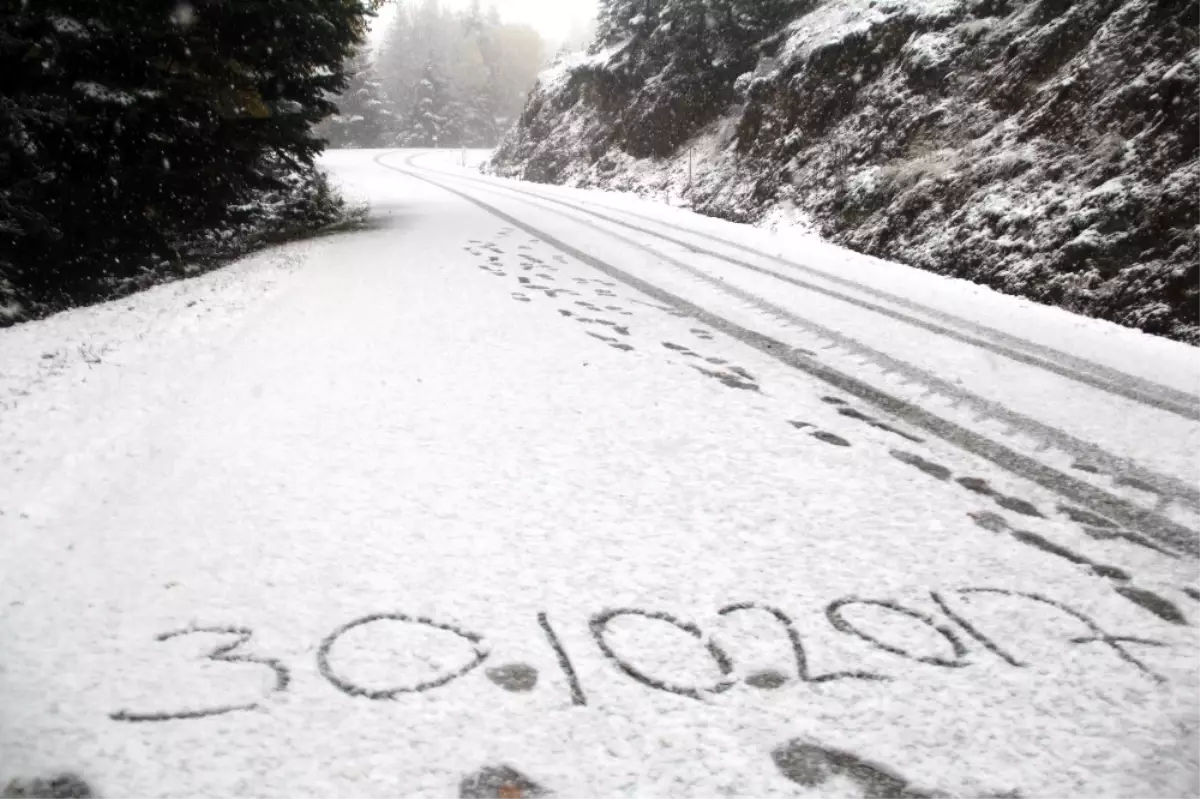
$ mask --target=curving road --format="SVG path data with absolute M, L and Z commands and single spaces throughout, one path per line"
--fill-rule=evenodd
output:
M 371 204 L 369 229 L 275 249 L 209 275 L 0 332 L 0 789 L 46 792 L 49 779 L 103 796 L 1170 796 L 1195 794 L 1200 770 L 1197 654 L 1200 407 L 1195 350 L 844 251 L 815 240 L 745 228 L 628 197 L 500 180 L 462 166 L 460 152 L 331 152 L 325 163 L 347 192 Z

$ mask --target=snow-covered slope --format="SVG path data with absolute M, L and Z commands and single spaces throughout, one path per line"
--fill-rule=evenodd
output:
M 682 35 L 681 7 L 705 7 L 705 1 L 654 0 L 659 13 L 612 18 L 590 55 L 561 63 L 545 75 L 490 167 L 499 174 L 538 181 L 613 188 L 663 195 L 712 215 L 742 221 L 812 220 L 827 237 L 856 249 L 1193 343 L 1200 341 L 1197 252 L 1198 128 L 1198 4 L 1176 0 L 830 0 L 795 5 L 806 12 L 739 56 L 707 30 L 697 39 Z

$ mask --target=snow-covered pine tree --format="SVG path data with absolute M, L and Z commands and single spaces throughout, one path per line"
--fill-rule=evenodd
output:
M 376 67 L 385 91 L 392 99 L 397 119 L 397 144 L 404 146 L 432 146 L 432 135 L 437 135 L 440 146 L 489 146 L 495 144 L 502 130 L 519 115 L 526 94 L 544 61 L 544 42 L 530 27 L 503 23 L 494 7 L 484 10 L 477 1 L 461 12 L 445 10 L 434 0 L 412 1 L 398 7 Z
M 148 3 L 143 0 L 40 0 L 36 3 L 0 3 L 0 266 L 0 306 L 21 305 L 35 313 L 103 295 L 160 259 L 173 258 L 181 241 L 233 221 L 269 193 L 285 193 L 314 178 L 313 161 L 324 145 L 311 128 L 335 110 L 328 98 L 345 88 L 344 64 L 362 38 L 379 0 L 241 0 L 235 3 L 199 2 Z
M 444 139 L 448 121 L 446 115 L 447 108 L 446 85 L 431 57 L 425 64 L 420 79 L 416 82 L 412 107 L 408 117 L 408 127 L 401 135 L 403 144 L 407 146 L 434 147 L 450 144 Z
M 336 100 L 337 112 L 318 127 L 317 132 L 329 141 L 330 146 L 337 148 L 370 148 L 388 146 L 395 134 L 395 116 L 368 54 L 365 50 L 360 49 L 347 65 L 348 85 Z

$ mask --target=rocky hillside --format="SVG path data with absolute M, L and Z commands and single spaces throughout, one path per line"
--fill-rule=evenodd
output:
M 1199 151 L 1200 139 L 1200 3 L 1185 0 L 756 0 L 604 0 L 598 38 L 589 53 L 560 62 L 542 76 L 517 127 L 507 135 L 489 167 L 495 173 L 539 181 L 667 194 L 707 214 L 750 222 L 807 217 L 827 238 L 865 252 L 1200 345 Z M 688 158 L 695 162 L 695 180 L 688 185 Z

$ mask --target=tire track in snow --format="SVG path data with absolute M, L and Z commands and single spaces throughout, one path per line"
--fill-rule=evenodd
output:
M 882 353 L 850 337 L 772 305 L 758 295 L 728 286 L 725 282 L 641 243 L 545 206 L 540 206 L 617 239 L 674 265 L 695 277 L 733 295 L 786 324 L 803 328 L 845 350 L 866 358 L 887 373 L 897 373 L 951 399 L 954 405 L 965 404 L 981 415 L 994 419 L 1013 429 L 1027 433 L 1071 456 L 1080 471 L 1102 474 L 1116 483 L 1149 491 L 1159 497 L 1160 507 L 1163 500 L 1177 502 L 1195 512 L 1200 512 L 1200 491 L 1191 483 L 1147 469 L 1126 458 L 1114 455 L 1096 445 L 967 391 L 913 365 Z M 480 185 L 481 190 L 499 193 L 506 191 L 558 205 L 580 213 L 606 218 L 571 204 L 544 197 L 539 194 L 486 181 L 428 170 L 438 175 Z M 717 257 L 739 266 L 738 262 L 713 253 Z
M 403 168 L 382 162 L 386 152 L 374 159 L 380 166 L 436 186 L 484 210 L 599 271 L 778 360 L 873 405 L 973 455 L 984 458 L 999 467 L 1119 523 L 1138 530 L 1170 546 L 1193 555 L 1200 555 L 1200 543 L 1195 532 L 1153 511 L 1147 510 L 1069 475 L 976 432 L 817 361 L 781 341 L 735 323 L 584 252 L 563 241 L 466 192 L 412 170 L 411 156 Z M 1007 410 L 961 391 L 935 377 L 881 353 L 877 355 L 894 363 L 894 370 L 915 380 L 929 379 L 946 386 L 947 392 L 966 402 L 969 398 L 1012 416 Z M 643 250 L 690 273 L 699 272 L 634 240 L 563 214 L 577 223 L 590 226 L 614 239 Z M 751 295 L 723 284 L 718 287 L 771 314 L 788 318 L 792 315 Z M 868 349 L 830 329 L 828 333 L 856 348 Z M 813 324 L 797 318 L 796 324 L 807 327 Z M 701 272 L 701 279 L 720 283 Z M 504 196 L 497 188 L 490 192 Z
M 1191 421 L 1200 421 L 1200 398 L 1179 390 L 1021 338 L 846 278 L 826 273 L 736 242 L 629 211 L 586 201 L 570 202 L 541 193 L 423 167 L 418 167 L 440 175 L 504 189 L 563 206 L 663 240 L 704 256 L 711 257 L 816 293 L 822 294 L 924 330 L 980 348 L 1017 362 L 1036 367 L 1093 388 L 1180 416 Z M 771 261 L 821 280 L 827 281 L 972 331 L 983 339 L 878 304 L 749 263 L 645 227 L 592 210 L 585 206 L 600 208 L 714 242 Z

